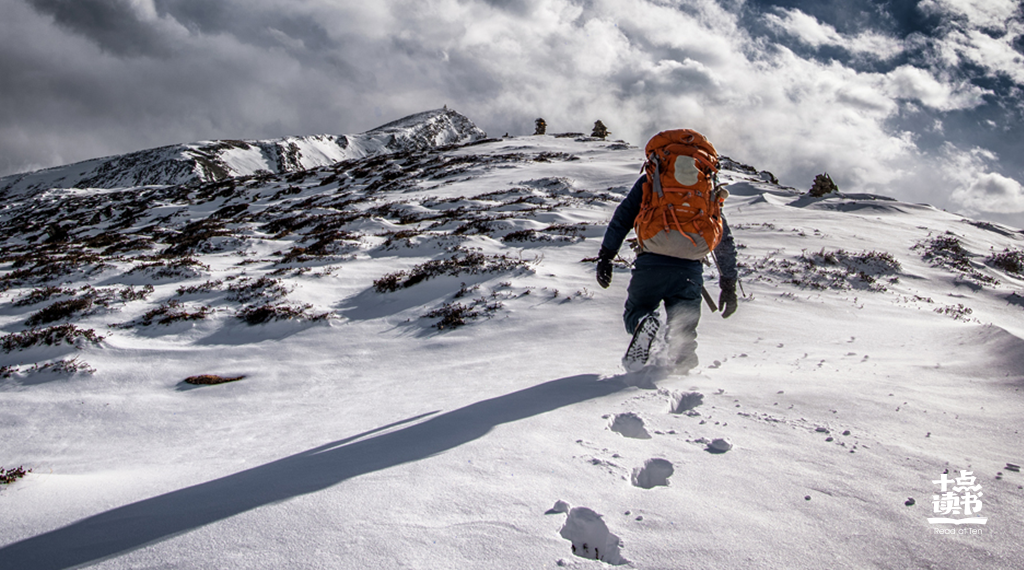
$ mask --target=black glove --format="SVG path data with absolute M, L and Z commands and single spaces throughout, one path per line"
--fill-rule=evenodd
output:
M 613 266 L 612 261 L 616 254 L 602 246 L 599 252 L 596 273 L 596 278 L 599 285 L 603 288 L 608 288 L 612 279 Z
M 721 279 L 719 283 L 721 290 L 719 300 L 719 306 L 722 311 L 723 318 L 727 318 L 737 311 L 738 305 L 738 301 L 736 291 L 736 281 L 729 279 Z

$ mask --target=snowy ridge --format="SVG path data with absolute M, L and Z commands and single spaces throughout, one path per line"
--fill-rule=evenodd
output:
M 820 199 L 774 183 L 769 173 L 728 160 L 721 176 L 731 193 L 724 209 L 738 243 L 742 293 L 738 312 L 726 320 L 704 307 L 695 359 L 627 375 L 618 364 L 629 339 L 620 322 L 633 252 L 623 247 L 609 290 L 594 283 L 594 257 L 613 210 L 637 177 L 643 151 L 624 143 L 548 136 L 524 136 L 367 156 L 289 173 L 266 172 L 208 182 L 110 189 L 52 189 L 0 198 L 0 467 L 32 470 L 0 491 L 7 524 L 0 526 L 0 567 L 23 568 L 599 568 L 1015 568 L 1022 556 L 1024 499 L 1020 423 L 1024 369 L 1024 238 L 1018 230 L 880 196 L 832 194 Z M 942 473 L 980 484 L 982 509 L 971 513 L 934 511 Z M 406 124 L 383 126 L 373 140 L 399 140 Z M 929 518 L 986 519 L 986 524 L 932 524 Z M 653 361 L 662 362 L 670 344 L 659 335 Z M 706 268 L 706 286 L 717 297 L 715 269 Z
M 39 171 L 9 176 L 0 179 L 0 195 L 47 190 L 53 188 L 125 188 L 156 185 L 175 185 L 199 182 L 210 182 L 259 173 L 284 174 L 378 154 L 428 149 L 468 143 L 487 136 L 468 119 L 453 110 L 445 108 L 413 115 L 357 135 L 310 135 L 268 140 L 222 140 L 173 145 L 110 157 L 95 159 Z

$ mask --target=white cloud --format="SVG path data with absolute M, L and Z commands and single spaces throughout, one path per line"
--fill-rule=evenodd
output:
M 929 107 L 942 111 L 973 108 L 981 104 L 986 91 L 966 82 L 953 83 L 949 81 L 941 81 L 932 73 L 921 68 L 905 65 L 894 70 L 886 75 L 887 83 L 886 89 L 894 98 L 917 100 Z
M 1015 50 L 1012 41 L 1024 33 L 1024 23 L 1019 12 L 1020 4 L 1018 0 L 924 0 L 917 7 L 927 14 L 948 18 L 956 21 L 956 25 L 948 25 L 943 35 L 936 39 L 929 40 L 937 66 L 956 68 L 967 62 L 985 69 L 990 75 L 1005 74 L 1018 83 L 1024 83 L 1024 56 Z
M 952 36 L 959 46 L 959 50 L 963 58 L 988 70 L 990 74 L 1002 73 L 1010 77 L 1017 83 L 1024 83 L 1024 56 L 1015 50 L 1011 43 L 1014 38 L 1024 34 L 1024 23 L 1018 22 L 1010 24 L 1010 32 L 1000 38 L 994 38 L 977 30 L 973 30 Z
M 958 189 L 951 195 L 951 201 L 963 207 L 966 211 L 984 213 L 1024 213 L 1024 186 L 1015 180 L 996 173 L 985 173 L 977 176 L 976 180 L 969 186 Z
M 842 35 L 831 25 L 820 22 L 815 18 L 797 9 L 789 9 L 779 8 L 776 14 L 768 14 L 764 17 L 769 25 L 796 38 L 806 45 L 817 48 L 824 46 L 840 47 L 852 53 L 868 55 L 881 60 L 887 60 L 901 53 L 904 47 L 902 42 L 894 38 L 871 31 L 863 32 L 856 35 Z
M 943 148 L 938 161 L 938 169 L 946 180 L 955 188 L 950 196 L 950 204 L 969 215 L 986 214 L 1015 214 L 1024 213 L 1024 187 L 1018 181 L 992 171 L 992 165 L 998 162 L 998 156 L 991 151 L 979 147 L 963 152 L 948 142 Z
M 971 25 L 981 27 L 998 28 L 1004 26 L 1016 13 L 1020 6 L 1018 0 L 923 0 L 918 3 L 917 8 L 926 14 L 939 15 L 953 14 L 966 18 Z
M 820 47 L 824 45 L 838 45 L 842 43 L 842 38 L 835 28 L 829 25 L 821 23 L 813 17 L 795 9 L 780 9 L 781 16 L 774 14 L 766 14 L 766 19 L 769 24 L 799 39 L 803 42 L 813 47 Z

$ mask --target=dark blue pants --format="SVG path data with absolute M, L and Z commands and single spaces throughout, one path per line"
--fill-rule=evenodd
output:
M 623 317 L 627 332 L 632 335 L 641 319 L 646 315 L 656 313 L 661 303 L 665 304 L 667 316 L 668 332 L 676 344 L 687 344 L 695 341 L 696 329 L 700 316 L 703 282 L 701 262 L 646 253 L 638 256 L 633 268 Z

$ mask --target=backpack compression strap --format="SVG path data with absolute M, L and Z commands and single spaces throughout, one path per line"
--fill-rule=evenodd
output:
M 654 192 L 662 199 L 664 198 L 664 194 L 661 183 L 660 176 L 660 170 L 661 162 L 657 156 L 656 153 L 652 152 L 647 160 L 652 164 L 654 169 L 652 177 L 652 187 Z

